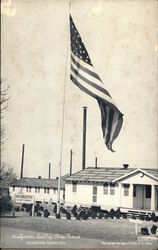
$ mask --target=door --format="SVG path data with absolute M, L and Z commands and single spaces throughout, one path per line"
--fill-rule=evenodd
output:
M 134 185 L 133 200 L 133 208 L 138 209 L 143 209 L 144 207 L 144 186 L 142 185 Z

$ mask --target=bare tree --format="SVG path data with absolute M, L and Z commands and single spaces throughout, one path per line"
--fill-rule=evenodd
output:
M 1 96 L 0 101 L 0 120 L 1 124 L 0 129 L 0 143 L 1 147 L 3 143 L 4 143 L 5 135 L 5 129 L 2 125 L 2 120 L 4 117 L 4 113 L 8 106 L 8 101 L 9 99 L 8 94 L 9 86 L 4 87 L 4 80 L 1 80 L 0 83 Z
M 17 179 L 16 173 L 14 172 L 14 168 L 10 166 L 5 164 L 6 163 L 2 163 L 0 171 L 0 180 L 2 180 L 8 182 L 8 184 L 13 181 Z

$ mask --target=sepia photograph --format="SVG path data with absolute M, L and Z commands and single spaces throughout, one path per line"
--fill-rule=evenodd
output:
M 129 249 L 156 250 L 158 245 L 158 0 L 153 0 L 1 0 L 1 106 L 0 113 L 1 129 L 0 142 L 1 146 L 0 187 L 0 211 L 1 249 Z

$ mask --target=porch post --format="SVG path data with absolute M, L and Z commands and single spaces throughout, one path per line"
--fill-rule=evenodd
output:
M 155 186 L 153 185 L 151 185 L 151 210 L 155 210 Z
M 119 205 L 121 208 L 122 204 L 121 198 L 122 196 L 122 185 L 123 184 L 119 183 Z
M 133 194 L 134 184 L 131 184 L 131 208 L 133 208 Z

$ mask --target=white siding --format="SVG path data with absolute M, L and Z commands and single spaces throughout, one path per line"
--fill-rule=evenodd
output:
M 54 194 L 54 189 L 49 189 L 49 193 L 44 193 L 44 188 L 40 188 L 40 192 L 39 193 L 37 192 L 36 194 L 35 189 L 34 187 L 31 187 L 31 192 L 27 192 L 26 189 L 26 187 L 20 188 L 22 187 L 15 187 L 15 189 L 13 192 L 13 187 L 10 187 L 9 190 L 11 198 L 13 199 L 14 195 L 14 194 L 18 194 L 21 193 L 27 195 L 34 195 L 35 197 L 35 201 L 48 202 L 57 202 L 57 188 Z M 62 203 L 63 201 L 63 190 L 60 190 L 60 199 Z
M 77 188 L 76 192 L 72 192 L 72 185 L 71 183 L 67 183 L 65 189 L 66 190 L 65 197 L 65 201 L 66 205 L 70 205 L 71 206 L 75 205 L 75 204 L 79 206 L 80 205 L 90 206 L 95 205 L 101 206 L 103 208 L 119 207 L 120 198 L 119 200 L 119 187 L 117 186 L 115 186 L 115 193 L 114 195 L 110 195 L 110 186 L 108 186 L 108 195 L 104 194 L 103 189 L 103 185 L 97 185 L 97 198 L 97 202 L 93 202 L 93 186 L 96 186 L 94 183 L 94 185 L 90 184 L 77 184 Z

